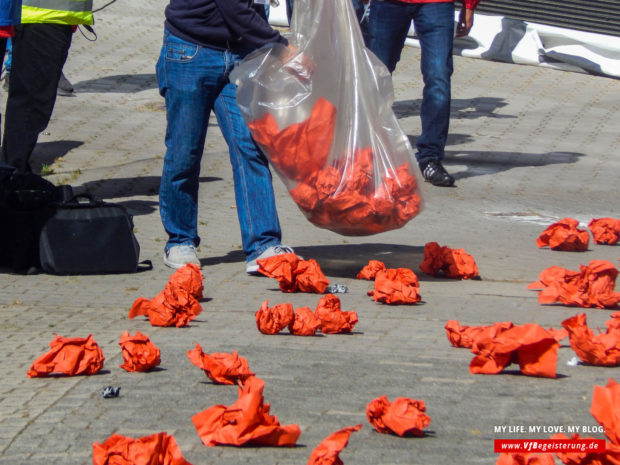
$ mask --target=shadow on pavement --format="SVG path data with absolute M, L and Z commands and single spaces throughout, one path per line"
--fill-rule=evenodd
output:
M 143 176 L 134 178 L 113 178 L 87 182 L 79 186 L 73 188 L 79 192 L 87 192 L 97 197 L 104 199 L 142 195 L 158 195 L 160 180 L 160 176 Z M 203 176 L 198 179 L 200 183 L 220 181 L 223 179 L 218 177 Z
M 469 99 L 451 99 L 451 118 L 455 118 L 467 119 L 483 117 L 502 118 L 517 118 L 513 115 L 506 115 L 494 113 L 497 110 L 507 105 L 507 103 L 503 98 L 493 97 L 478 97 Z M 394 103 L 392 108 L 395 114 L 398 119 L 419 115 L 422 102 L 422 99 L 411 99 L 398 101 Z
M 43 166 L 52 164 L 59 158 L 63 157 L 70 151 L 84 144 L 84 141 L 68 140 L 60 140 L 62 141 L 38 142 L 31 156 L 30 163 L 34 172 L 40 174 Z
M 423 261 L 424 251 L 424 246 L 411 246 L 381 243 L 365 243 L 363 244 L 351 244 L 308 246 L 300 246 L 296 244 L 290 244 L 298 255 L 302 256 L 305 260 L 312 259 L 317 261 L 325 275 L 332 277 L 355 278 L 357 274 L 371 259 L 380 260 L 389 268 L 408 268 L 415 271 L 420 280 L 424 280 L 424 276 L 419 270 L 419 264 Z M 213 256 L 199 260 L 202 266 L 208 266 L 223 263 L 245 262 L 245 255 L 241 250 L 229 251 L 225 256 Z
M 419 271 L 419 265 L 422 261 L 424 256 L 424 246 L 412 246 L 381 243 L 365 243 L 363 244 L 348 244 L 317 246 L 299 246 L 292 244 L 296 253 L 307 259 L 316 259 L 325 275 L 333 277 L 355 278 L 357 274 L 372 259 L 381 261 L 389 268 L 411 268 L 421 280 L 423 275 Z
M 157 88 L 157 83 L 156 76 L 153 72 L 152 74 L 134 74 L 112 75 L 85 81 L 74 83 L 74 89 L 76 93 L 102 93 L 106 92 L 121 93 L 132 93 Z
M 451 172 L 456 179 L 463 179 L 478 176 L 493 174 L 515 168 L 521 167 L 576 163 L 580 157 L 586 156 L 582 153 L 567 152 L 530 153 L 516 152 L 499 152 L 461 151 L 446 151 L 444 162 L 445 166 L 456 165 L 467 165 L 467 170 L 459 172 Z

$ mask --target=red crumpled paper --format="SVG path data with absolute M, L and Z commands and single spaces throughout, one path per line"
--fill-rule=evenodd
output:
M 202 298 L 203 287 L 202 282 L 202 275 L 198 266 L 193 264 L 187 264 L 174 272 L 171 276 L 163 291 L 151 300 L 141 297 L 136 299 L 129 312 L 129 318 L 132 319 L 140 315 L 147 316 L 152 326 L 174 326 L 178 327 L 185 326 L 203 311 L 198 299 Z
M 582 313 L 569 318 L 562 322 L 563 327 L 568 331 L 570 344 L 573 349 L 581 360 L 591 365 L 604 366 L 615 366 L 620 365 L 620 330 L 617 319 L 613 319 L 607 322 L 607 332 L 596 334 L 587 326 L 586 314 Z
M 348 333 L 352 331 L 354 327 L 358 322 L 358 314 L 354 311 L 342 311 L 341 306 L 340 299 L 333 294 L 327 294 L 320 298 L 314 313 L 319 319 L 321 323 L 321 331 L 327 334 Z
M 496 465 L 556 465 L 552 453 L 501 453 L 498 458 Z
M 243 383 L 248 378 L 255 375 L 250 371 L 248 363 L 246 359 L 239 356 L 237 352 L 233 350 L 232 354 L 226 353 L 216 353 L 208 354 L 204 353 L 201 346 L 197 343 L 194 349 L 187 352 L 187 356 L 193 364 L 202 369 L 205 373 L 207 377 L 217 384 L 234 385 L 239 381 Z
M 312 259 L 308 260 L 303 260 L 293 253 L 287 253 L 259 260 L 257 262 L 259 266 L 259 272 L 278 281 L 280 289 L 284 292 L 305 292 L 322 294 L 328 286 L 329 282 L 324 275 L 316 261 Z
M 268 305 L 269 301 L 265 300 L 261 305 L 260 309 L 255 314 L 256 324 L 259 331 L 264 334 L 276 334 L 293 322 L 294 316 L 294 312 L 292 304 L 288 303 L 282 303 L 270 308 Z
M 603 428 L 606 436 L 615 446 L 620 446 L 620 385 L 614 380 L 610 378 L 606 386 L 595 386 L 593 392 L 590 413 Z
M 453 279 L 469 279 L 477 277 L 479 273 L 477 266 L 473 257 L 466 253 L 464 249 L 455 249 L 445 246 L 441 246 L 436 242 L 430 242 L 425 244 L 424 253 L 424 259 L 419 268 L 425 273 L 434 276 L 443 273 L 445 277 Z
M 374 289 L 366 293 L 376 301 L 396 305 L 407 304 L 413 304 L 421 300 L 418 278 L 412 270 L 405 268 L 398 268 L 396 269 L 388 269 L 377 272 L 374 282 Z
M 275 119 L 269 112 L 262 117 L 247 124 L 255 141 L 263 146 L 271 162 L 281 174 L 290 179 L 301 181 L 323 167 L 327 160 L 334 132 L 336 113 L 336 107 L 324 98 L 319 98 L 313 107 L 309 118 L 280 130 Z
M 424 436 L 423 429 L 430 424 L 431 418 L 425 414 L 426 409 L 425 404 L 422 400 L 418 400 L 402 397 L 396 398 L 391 404 L 385 395 L 375 399 L 368 404 L 366 408 L 366 416 L 371 425 L 380 433 L 391 433 L 401 436 L 415 436 L 420 437 Z
M 526 324 L 521 326 L 516 326 L 504 331 L 495 337 L 486 339 L 476 339 L 471 350 L 476 355 L 470 363 L 470 372 L 474 374 L 497 374 L 512 363 L 518 363 L 521 371 L 524 375 L 556 378 L 557 353 L 559 345 L 552 334 L 537 324 Z
M 357 275 L 357 279 L 374 280 L 376 275 L 379 271 L 383 271 L 387 269 L 383 262 L 376 260 L 369 260 L 369 263 L 365 266 L 362 269 Z
M 354 161 L 343 166 L 325 166 L 299 182 L 296 187 L 289 191 L 290 195 L 312 223 L 320 227 L 326 228 L 341 234 L 354 236 L 374 234 L 401 227 L 420 212 L 421 198 L 417 193 L 417 182 L 406 163 L 387 173 L 376 188 L 372 147 L 355 149 L 350 158 Z
M 264 381 L 256 377 L 249 377 L 239 388 L 238 400 L 230 406 L 215 405 L 193 416 L 192 420 L 203 443 L 209 447 L 217 445 L 232 445 L 237 446 L 246 445 L 279 446 L 294 446 L 301 432 L 297 424 L 281 426 L 276 416 L 269 415 L 269 404 L 263 404 L 263 397 Z
M 461 326 L 459 322 L 455 320 L 450 320 L 446 323 L 445 327 L 447 338 L 454 347 L 467 348 L 472 348 L 473 344 L 476 339 L 484 339 L 493 338 L 514 326 L 512 322 L 498 322 L 488 326 Z
M 581 452 L 555 453 L 564 464 L 571 465 L 620 465 L 620 385 L 610 378 L 606 386 L 595 386 L 591 404 L 590 412 L 603 429 L 608 440 L 605 445 L 605 452 L 591 452 L 585 451 Z M 566 435 L 560 433 L 552 436 L 551 439 L 569 439 Z M 577 434 L 573 434 L 570 439 L 592 439 L 590 438 L 582 438 Z
M 548 246 L 553 250 L 564 251 L 586 251 L 588 247 L 589 237 L 587 230 L 578 228 L 579 221 L 571 218 L 565 218 L 551 225 L 543 231 L 536 241 L 538 248 Z
M 148 337 L 139 331 L 132 337 L 128 331 L 122 333 L 119 343 L 122 353 L 124 363 L 119 367 L 131 372 L 145 372 L 160 364 L 160 349 L 153 344 Z
M 591 219 L 588 225 L 593 237 L 595 244 L 603 244 L 612 245 L 618 243 L 620 240 L 620 219 L 611 218 L 607 217 L 608 218 Z
M 539 276 L 539 280 L 528 285 L 528 289 L 542 289 L 538 296 L 538 301 L 543 304 L 560 303 L 567 306 L 607 308 L 617 307 L 620 300 L 620 292 L 614 292 L 615 283 L 618 272 L 613 263 L 603 260 L 592 260 L 588 266 L 580 265 L 580 271 L 573 271 L 555 266 L 550 267 L 542 271 Z
M 620 447 L 610 442 L 605 442 L 605 452 L 590 452 L 586 451 L 580 452 L 565 452 L 567 453 L 557 452 L 556 455 L 564 465 L 620 465 Z M 568 440 L 569 438 L 564 433 L 558 433 L 553 435 L 550 439 Z M 591 439 L 595 439 L 590 437 L 582 437 L 578 434 L 572 434 L 570 440 Z
M 300 307 L 295 309 L 293 321 L 289 325 L 289 330 L 291 334 L 299 336 L 313 336 L 321 327 L 321 321 L 309 307 Z
M 326 437 L 312 452 L 306 465 L 343 465 L 343 461 L 340 459 L 339 454 L 347 445 L 350 437 L 352 433 L 358 431 L 362 428 L 361 424 L 354 426 L 346 427 L 335 432 Z
M 37 377 L 45 377 L 51 374 L 72 376 L 79 375 L 91 375 L 97 373 L 103 366 L 105 358 L 100 348 L 91 335 L 86 338 L 69 338 L 56 335 L 49 345 L 51 350 L 37 358 L 33 363 L 27 373 L 28 377 L 32 378 Z
M 101 444 L 93 443 L 93 465 L 192 465 L 184 459 L 174 437 L 163 432 L 135 439 L 130 437 L 114 434 Z

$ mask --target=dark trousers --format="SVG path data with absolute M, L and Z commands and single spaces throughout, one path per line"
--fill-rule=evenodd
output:
M 12 64 L 9 83 L 9 93 L 6 106 L 3 145 L 4 160 L 22 172 L 31 171 L 29 161 L 39 135 L 47 126 L 50 120 L 56 99 L 57 89 L 63 66 L 66 61 L 72 38 L 72 27 L 68 25 L 52 24 L 25 24 L 15 27 L 15 36 L 13 40 L 13 49 Z

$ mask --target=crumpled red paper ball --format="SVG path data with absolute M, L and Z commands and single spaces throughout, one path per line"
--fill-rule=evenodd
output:
M 91 335 L 84 338 L 75 337 L 69 338 L 56 335 L 49 345 L 51 349 L 47 352 L 36 359 L 31 366 L 27 373 L 28 377 L 32 378 L 37 377 L 45 377 L 49 375 L 64 375 L 68 376 L 85 375 L 91 375 L 97 373 L 104 365 L 104 357 L 100 348 Z
M 354 311 L 342 311 L 340 299 L 335 294 L 327 294 L 320 298 L 314 313 L 319 319 L 321 323 L 321 331 L 327 334 L 348 333 L 352 331 L 354 327 L 358 322 L 358 314 Z
M 606 436 L 615 446 L 620 446 L 620 385 L 614 380 L 610 378 L 606 386 L 595 386 L 593 392 L 590 413 L 603 428 Z
M 445 327 L 447 338 L 454 347 L 468 348 L 472 348 L 475 340 L 493 338 L 514 326 L 512 322 L 497 322 L 492 325 L 486 326 L 461 326 L 459 322 L 455 320 L 450 320 L 446 323 Z
M 270 308 L 268 305 L 269 301 L 267 300 L 262 303 L 260 308 L 255 314 L 256 324 L 259 331 L 264 334 L 276 334 L 293 322 L 294 316 L 294 312 L 292 304 L 288 303 L 282 303 Z
M 426 408 L 425 404 L 422 400 L 418 400 L 402 397 L 396 398 L 391 404 L 385 395 L 375 399 L 368 404 L 366 408 L 366 416 L 371 425 L 380 433 L 391 433 L 400 436 L 414 436 L 421 437 L 424 435 L 423 430 L 430 424 L 431 418 L 425 414 Z
M 246 445 L 269 446 L 294 446 L 301 432 L 297 424 L 281 426 L 276 416 L 269 415 L 269 404 L 263 404 L 263 397 L 264 381 L 256 377 L 249 377 L 239 388 L 237 401 L 229 406 L 215 405 L 193 416 L 192 420 L 199 436 L 204 444 L 209 447 L 217 445 L 230 445 L 237 446 Z
M 139 331 L 132 337 L 128 331 L 122 333 L 119 343 L 122 353 L 124 363 L 119 367 L 131 372 L 146 372 L 160 364 L 160 349 L 153 344 L 148 337 Z
M 498 458 L 496 465 L 556 465 L 552 453 L 501 453 Z
M 425 273 L 434 276 L 442 273 L 445 277 L 453 279 L 469 279 L 477 277 L 479 273 L 477 266 L 473 257 L 466 253 L 464 249 L 455 249 L 445 246 L 441 246 L 436 242 L 430 242 L 425 244 L 424 253 L 424 259 L 419 268 Z
M 321 321 L 309 307 L 300 307 L 295 309 L 293 321 L 289 325 L 289 330 L 291 334 L 299 336 L 313 336 L 321 327 Z
M 193 264 L 188 264 L 174 271 L 163 291 L 151 300 L 141 297 L 136 299 L 129 312 L 129 318 L 132 319 L 140 315 L 147 316 L 152 326 L 173 326 L 180 327 L 188 325 L 203 309 L 197 299 L 202 298 L 202 275 L 198 266 Z
M 573 271 L 555 266 L 543 270 L 539 276 L 539 281 L 527 285 L 528 289 L 542 289 L 538 296 L 538 301 L 543 304 L 559 303 L 568 306 L 608 308 L 617 307 L 620 300 L 620 292 L 614 292 L 615 282 L 619 272 L 611 262 L 603 260 L 593 260 L 586 266 L 580 265 L 580 271 Z
M 605 452 L 593 452 L 585 451 L 561 453 L 556 453 L 557 457 L 566 465 L 620 465 L 620 385 L 610 378 L 606 386 L 595 386 L 592 398 L 590 412 L 602 428 L 608 440 L 605 444 Z M 566 435 L 559 433 L 552 436 L 551 439 L 568 439 Z M 590 438 L 582 438 L 577 434 L 573 434 L 570 439 L 592 439 Z
M 388 269 L 377 272 L 374 282 L 374 290 L 368 291 L 368 295 L 372 297 L 376 302 L 398 305 L 405 304 L 413 304 L 421 300 L 418 278 L 412 270 L 405 268 L 399 268 L 395 269 Z
M 521 326 L 516 326 L 502 332 L 494 338 L 482 339 L 476 339 L 471 350 L 476 355 L 470 363 L 470 372 L 474 374 L 497 374 L 512 363 L 518 363 L 523 374 L 531 376 L 556 378 L 557 353 L 559 345 L 552 334 L 537 324 L 526 324 Z
M 343 461 L 340 459 L 339 454 L 347 445 L 350 437 L 352 433 L 358 431 L 362 428 L 361 424 L 354 426 L 346 427 L 335 432 L 326 437 L 312 452 L 306 465 L 343 465 Z
M 174 437 L 163 432 L 135 439 L 130 437 L 114 434 L 101 444 L 93 443 L 93 465 L 192 465 L 184 459 Z
M 324 275 L 317 262 L 313 259 L 303 260 L 293 253 L 287 253 L 258 260 L 259 272 L 278 281 L 281 291 L 286 292 L 305 292 L 322 294 L 330 283 Z
M 591 219 L 588 226 L 591 232 L 595 243 L 598 244 L 603 244 L 612 245 L 618 243 L 620 240 L 620 219 L 605 217 L 607 218 Z
M 620 465 L 620 447 L 610 442 L 605 442 L 605 452 L 590 452 L 586 450 L 582 452 L 556 452 L 556 455 L 564 465 Z M 563 432 L 552 435 L 550 439 L 568 440 L 569 439 Z M 594 439 L 590 437 L 582 437 L 578 434 L 574 433 L 569 440 Z
M 376 275 L 379 271 L 383 271 L 387 269 L 383 262 L 376 260 L 369 260 L 369 263 L 365 266 L 362 269 L 357 275 L 357 279 L 374 280 Z
M 620 365 L 620 329 L 617 323 L 617 319 L 610 320 L 606 333 L 595 334 L 587 325 L 586 314 L 582 313 L 569 318 L 562 322 L 563 327 L 568 331 L 570 344 L 573 349 L 581 360 L 591 365 L 604 366 L 615 366 Z
M 232 354 L 226 353 L 216 353 L 208 354 L 204 353 L 201 346 L 197 343 L 194 349 L 187 352 L 187 356 L 194 365 L 202 369 L 205 373 L 207 377 L 217 384 L 234 385 L 239 381 L 243 383 L 248 378 L 255 375 L 250 371 L 248 361 L 244 358 L 239 356 L 237 352 L 233 350 Z
M 571 218 L 564 218 L 546 228 L 536 240 L 537 246 L 542 247 L 549 246 L 552 250 L 565 251 L 587 251 L 589 240 L 589 235 L 587 230 L 578 228 L 579 221 Z

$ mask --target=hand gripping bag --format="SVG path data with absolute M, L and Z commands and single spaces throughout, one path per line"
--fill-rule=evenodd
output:
M 230 79 L 237 84 L 237 101 L 253 137 L 270 161 L 296 203 L 311 223 L 343 235 L 370 235 L 401 227 L 418 214 L 422 206 L 411 145 L 400 127 L 392 110 L 393 92 L 391 76 L 383 64 L 366 48 L 350 0 L 297 0 L 291 30 L 287 37 L 299 52 L 291 58 L 289 50 L 281 44 L 268 45 L 251 54 L 236 67 Z M 314 66 L 307 67 L 308 58 Z

